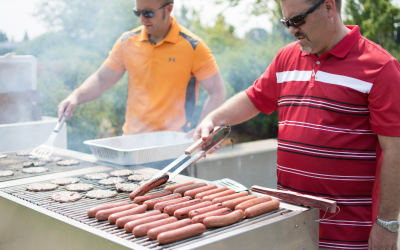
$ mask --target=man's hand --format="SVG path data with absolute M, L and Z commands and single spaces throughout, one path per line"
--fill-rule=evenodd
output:
M 397 248 L 398 232 L 394 233 L 390 232 L 382 227 L 374 223 L 369 237 L 368 250 L 397 250 Z
M 212 131 L 216 125 L 213 123 L 209 116 L 204 119 L 196 129 L 193 136 L 193 139 L 196 141 L 200 139 L 206 140 L 209 139 L 210 131 Z M 208 152 L 208 154 L 211 154 L 217 151 L 221 147 L 218 145 Z M 203 149 L 207 146 L 211 144 L 212 139 L 211 139 L 202 146 L 201 149 Z M 204 158 L 206 157 L 205 155 Z
M 61 121 L 63 114 L 69 119 L 72 117 L 74 109 L 78 105 L 78 101 L 77 98 L 73 92 L 70 96 L 69 96 L 58 105 L 58 120 Z

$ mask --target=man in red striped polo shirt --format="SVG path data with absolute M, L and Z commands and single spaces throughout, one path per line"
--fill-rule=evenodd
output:
M 344 26 L 340 14 L 340 0 L 280 0 L 283 16 L 282 22 L 298 40 L 281 49 L 263 75 L 247 90 L 235 96 L 209 115 L 199 126 L 193 139 L 205 138 L 213 127 L 219 125 L 234 125 L 249 119 L 261 112 L 269 114 L 279 109 L 278 159 L 277 164 L 278 188 L 335 200 L 340 208 L 339 214 L 320 223 L 320 247 L 335 249 L 397 249 L 397 235 L 400 200 L 400 67 L 398 61 L 378 45 L 362 37 L 357 26 Z

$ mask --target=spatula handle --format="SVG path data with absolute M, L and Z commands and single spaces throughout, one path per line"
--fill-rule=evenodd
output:
M 54 132 L 58 133 L 61 129 L 67 118 L 63 113 L 63 116 L 61 120 L 56 126 L 54 129 Z

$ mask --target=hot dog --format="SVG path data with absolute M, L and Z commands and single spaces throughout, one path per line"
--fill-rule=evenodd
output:
M 216 193 L 211 195 L 205 196 L 202 198 L 202 201 L 211 201 L 216 198 L 230 195 L 235 194 L 235 191 L 233 190 L 226 190 L 228 191 L 219 192 L 221 193 Z
M 169 178 L 168 174 L 164 174 L 164 175 L 159 178 L 158 178 L 155 180 L 150 180 L 146 182 L 138 188 L 132 192 L 129 196 L 130 199 L 133 200 L 137 197 L 139 196 L 143 196 L 144 195 L 155 188 L 156 187 L 167 182 Z
M 166 196 L 172 194 L 172 192 L 168 191 L 162 191 L 160 192 L 159 192 L 143 196 L 136 197 L 133 202 L 140 205 L 143 204 L 145 201 L 157 198 Z
M 194 184 L 183 186 L 175 189 L 174 192 L 175 193 L 179 193 L 183 196 L 184 195 L 186 191 L 191 190 L 202 187 L 207 186 L 207 184 L 205 183 L 194 183 Z
M 140 206 L 130 209 L 124 211 L 111 214 L 108 218 L 109 223 L 111 224 L 115 224 L 117 220 L 117 219 L 131 215 L 140 214 L 145 212 L 147 208 L 147 205 L 140 205 Z
M 192 206 L 181 208 L 177 210 L 174 212 L 174 216 L 178 219 L 182 219 L 190 217 L 189 216 L 189 211 L 190 213 L 193 209 L 194 210 L 206 207 L 211 205 L 213 204 L 209 201 L 205 202 L 202 202 L 198 204 Z M 197 198 L 196 200 L 198 200 Z M 183 204 L 182 202 L 181 204 Z
M 168 224 L 178 221 L 177 220 L 175 217 L 171 217 L 169 218 L 168 218 L 152 222 L 144 224 L 137 226 L 133 229 L 133 233 L 135 236 L 136 237 L 142 237 L 147 235 L 148 231 L 154 228 Z
M 248 208 L 254 206 L 258 204 L 267 202 L 272 200 L 271 197 L 267 196 L 262 196 L 264 197 L 261 197 L 249 200 L 250 201 L 246 201 L 240 204 L 235 207 L 235 210 L 240 210 L 244 211 Z
M 113 208 L 107 209 L 98 211 L 95 216 L 95 218 L 99 221 L 107 220 L 110 215 L 114 213 L 120 212 L 134 208 L 140 206 L 136 204 L 131 204 L 129 205 L 120 206 Z
M 133 215 L 123 217 L 116 220 L 116 223 L 115 223 L 118 228 L 124 228 L 125 224 L 126 224 L 129 222 L 139 219 L 156 215 L 161 214 L 162 213 L 158 210 L 154 210 L 145 213 Z
M 90 208 L 87 212 L 88 217 L 92 218 L 95 217 L 96 213 L 101 210 L 104 210 L 112 208 L 119 207 L 117 206 L 129 205 L 129 202 L 125 202 L 125 201 L 123 202 L 119 202 L 107 204 L 99 206 L 92 208 Z
M 213 216 L 218 216 L 228 214 L 232 212 L 232 210 L 228 208 L 224 208 L 220 209 L 210 212 L 199 215 L 196 216 L 191 219 L 193 224 L 198 223 L 202 223 L 205 218 Z
M 164 208 L 163 212 L 166 213 L 171 216 L 174 215 L 174 212 L 179 209 L 192 206 L 201 202 L 201 200 L 199 199 L 194 199 L 196 200 L 191 200 L 172 205 L 169 205 Z
M 217 210 L 223 208 L 222 204 L 216 204 L 208 206 L 207 206 L 203 208 L 198 208 L 200 209 L 193 210 L 189 212 L 189 218 L 192 218 L 198 215 L 206 213 Z
M 174 190 L 180 187 L 181 187 L 193 184 L 194 183 L 195 183 L 194 181 L 190 181 L 188 182 L 187 182 L 179 184 L 169 186 L 164 188 L 164 191 L 167 191 L 174 192 Z
M 226 201 L 222 203 L 223 207 L 226 207 L 231 209 L 234 210 L 236 206 L 246 201 L 257 198 L 257 196 L 255 195 L 248 195 L 250 196 L 246 196 L 238 198 L 231 200 Z
M 184 194 L 184 196 L 189 196 L 193 198 L 195 198 L 196 195 L 200 193 L 214 189 L 218 188 L 217 187 L 216 185 L 208 185 L 210 186 L 206 186 L 190 190 L 186 191 Z
M 177 199 L 183 197 L 179 194 L 172 194 L 170 195 L 161 197 L 145 201 L 143 204 L 146 204 L 148 207 L 148 209 L 154 209 L 154 205 L 160 202 L 164 202 L 170 200 Z
M 213 199 L 212 202 L 214 204 L 218 203 L 222 203 L 226 201 L 231 200 L 245 196 L 248 196 L 248 193 L 246 192 L 239 192 L 241 193 L 237 193 L 230 195 L 221 197 Z
M 158 235 L 157 239 L 160 244 L 167 244 L 181 240 L 200 235 L 204 233 L 205 231 L 205 226 L 202 224 L 197 224 L 195 225 L 189 225 L 181 228 L 166 232 L 164 232 Z
M 165 219 L 169 217 L 167 214 L 158 214 L 160 215 L 156 215 L 143 218 L 132 221 L 129 222 L 125 224 L 124 229 L 127 233 L 131 233 L 135 227 L 140 225 L 160 220 Z
M 275 210 L 279 209 L 280 202 L 277 200 L 272 200 L 274 201 L 270 201 L 253 206 L 246 209 L 244 213 L 247 218 L 252 218 L 265 213 Z
M 206 227 L 207 228 L 218 227 L 222 227 L 230 225 L 235 223 L 241 220 L 244 216 L 244 212 L 242 210 L 238 210 L 231 213 L 225 215 L 219 216 L 214 216 L 208 217 L 204 219 L 203 223 Z
M 157 203 L 154 205 L 154 209 L 157 210 L 161 210 L 159 211 L 163 212 L 164 208 L 168 206 L 180 203 L 185 202 L 191 199 L 190 197 L 182 197 L 184 198 L 175 199 L 163 202 Z
M 195 198 L 198 199 L 202 199 L 203 197 L 217 193 L 218 193 L 229 190 L 229 188 L 225 187 L 222 187 L 218 188 L 207 191 L 202 192 L 195 195 Z
M 192 223 L 190 219 L 186 219 L 179 221 L 152 229 L 148 231 L 147 235 L 150 240 L 156 240 L 158 235 L 162 233 L 184 227 L 188 225 L 191 225 Z

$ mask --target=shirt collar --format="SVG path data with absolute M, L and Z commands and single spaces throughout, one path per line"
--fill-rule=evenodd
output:
M 163 41 L 161 43 L 165 42 L 176 43 L 178 40 L 180 31 L 180 27 L 175 17 L 171 16 L 172 22 L 172 23 L 171 27 L 167 35 Z M 148 41 L 149 34 L 147 32 L 143 25 L 142 28 L 140 39 L 142 41 Z
M 350 51 L 358 41 L 360 39 L 361 35 L 359 28 L 356 24 L 355 26 L 346 26 L 347 28 L 351 30 L 334 48 L 327 52 L 335 56 L 340 58 L 344 58 Z M 310 55 L 310 53 L 304 52 L 301 53 L 302 56 Z

